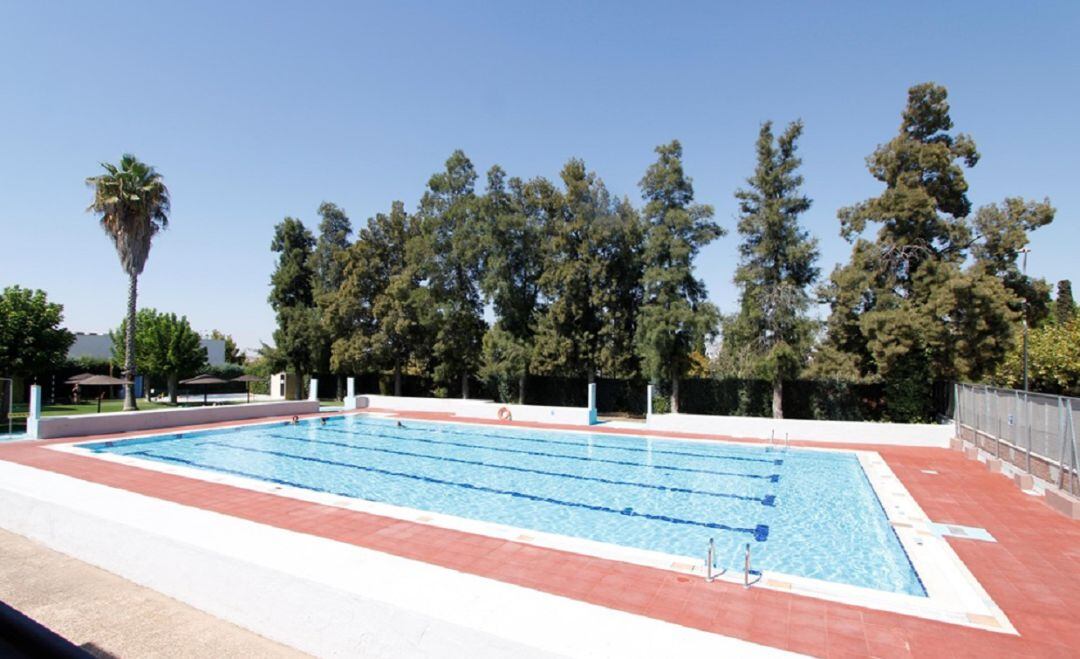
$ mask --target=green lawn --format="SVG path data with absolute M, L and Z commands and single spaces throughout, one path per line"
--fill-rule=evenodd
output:
M 77 404 L 65 404 L 43 405 L 42 410 L 42 416 L 77 415 L 98 413 L 97 401 L 90 401 Z M 101 407 L 101 413 L 122 411 L 123 401 L 119 399 L 102 400 Z M 149 402 L 141 398 L 137 403 L 139 411 L 172 407 L 165 403 Z M 13 419 L 23 419 L 27 416 L 28 408 L 27 404 L 15 404 L 13 411 Z

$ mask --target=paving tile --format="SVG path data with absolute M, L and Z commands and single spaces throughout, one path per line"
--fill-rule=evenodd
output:
M 548 592 L 816 656 L 943 657 L 988 656 L 1076 656 L 1080 643 L 1080 626 L 1075 623 L 1075 596 L 1080 588 L 1080 523 L 1063 518 L 1033 497 L 1022 494 L 1007 480 L 949 450 L 865 445 L 844 448 L 877 450 L 931 518 L 937 522 L 984 528 L 999 541 L 993 544 L 954 538 L 947 540 L 1021 632 L 1019 637 L 838 604 L 786 593 L 719 582 L 709 584 L 695 577 L 405 521 L 214 483 L 43 449 L 47 445 L 71 440 L 51 440 L 0 446 L 0 460 L 6 460 L 187 505 L 362 546 Z M 716 439 L 693 433 L 653 433 L 677 438 Z M 632 435 L 637 431 L 599 427 L 595 432 Z M 447 414 L 404 414 L 411 418 L 448 419 Z M 515 422 L 514 426 L 539 428 L 572 427 Z M 453 417 L 456 422 L 489 422 Z M 921 473 L 923 469 L 936 470 L 937 476 Z M 239 424 L 211 424 L 197 429 Z

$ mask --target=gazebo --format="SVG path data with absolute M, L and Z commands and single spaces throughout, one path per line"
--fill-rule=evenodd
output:
M 250 403 L 251 392 L 250 383 L 255 382 L 261 382 L 265 378 L 253 375 L 246 374 L 230 380 L 233 382 L 241 382 L 246 383 L 247 403 Z
M 87 377 L 76 376 L 66 381 L 69 384 L 77 384 L 81 387 L 88 386 L 112 386 L 133 385 L 131 381 L 121 379 L 106 375 L 93 375 L 85 374 Z M 102 397 L 100 394 L 97 400 L 97 412 L 101 413 L 101 403 Z
M 186 380 L 181 380 L 179 384 L 189 386 L 199 386 L 203 387 L 216 384 L 226 384 L 228 381 L 216 377 L 210 374 L 202 374 Z M 204 406 L 208 404 L 208 391 L 204 388 Z

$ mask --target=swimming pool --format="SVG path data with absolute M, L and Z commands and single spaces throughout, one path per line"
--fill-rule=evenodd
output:
M 350 416 L 300 422 L 82 444 L 94 452 L 128 456 L 427 511 L 699 559 L 709 538 L 716 540 L 718 566 L 741 571 L 744 544 L 752 544 L 754 565 L 759 569 L 924 597 L 925 591 L 853 451 L 771 450 L 758 446 L 405 420 L 400 428 L 395 420 Z

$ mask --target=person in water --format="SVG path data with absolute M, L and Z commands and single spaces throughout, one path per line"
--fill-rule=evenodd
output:
M 299 420 L 298 416 L 297 415 L 293 415 L 295 416 L 292 416 L 291 422 L 293 425 L 297 425 Z

